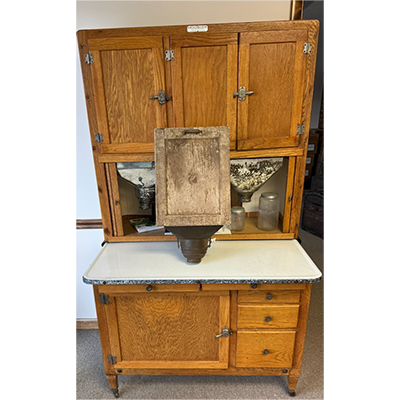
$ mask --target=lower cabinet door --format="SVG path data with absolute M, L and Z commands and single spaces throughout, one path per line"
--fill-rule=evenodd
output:
M 292 365 L 295 340 L 295 331 L 281 331 L 276 330 L 272 331 L 237 331 L 237 350 L 236 367 L 291 367 Z
M 224 369 L 228 367 L 229 344 L 229 337 L 222 336 L 217 338 L 216 336 L 223 332 L 223 328 L 229 328 L 229 290 L 224 292 L 158 293 L 115 294 L 109 297 L 109 304 L 104 305 L 106 312 L 110 345 L 115 369 L 131 368 L 154 369 L 174 368 L 179 369 Z

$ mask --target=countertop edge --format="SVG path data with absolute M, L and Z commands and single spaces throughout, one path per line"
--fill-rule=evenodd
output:
M 308 283 L 316 283 L 322 281 L 322 275 L 315 278 L 293 279 L 241 279 L 237 280 L 233 279 L 165 279 L 162 280 L 158 279 L 145 279 L 141 280 L 137 279 L 129 279 L 109 280 L 89 279 L 84 276 L 82 278 L 84 283 L 95 285 L 117 285 L 152 284 L 249 284 L 253 283 L 264 284 L 285 284 Z

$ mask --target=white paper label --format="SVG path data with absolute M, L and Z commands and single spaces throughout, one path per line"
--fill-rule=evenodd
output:
M 208 25 L 199 25 L 195 26 L 187 26 L 187 32 L 207 32 L 208 30 Z

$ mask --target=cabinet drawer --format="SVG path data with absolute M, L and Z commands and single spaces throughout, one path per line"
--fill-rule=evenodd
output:
M 99 292 L 115 295 L 122 295 L 132 293 L 149 293 L 182 292 L 200 292 L 200 284 L 135 284 L 133 285 L 99 285 Z
M 292 365 L 295 340 L 295 331 L 277 331 L 273 332 L 247 331 L 237 331 L 237 352 L 236 367 L 291 367 Z
M 267 291 L 238 291 L 238 302 L 241 303 L 298 303 L 300 299 L 300 291 L 292 290 L 271 290 Z
M 288 305 L 240 305 L 238 308 L 238 328 L 296 328 L 297 324 L 299 308 L 299 304 L 292 304 Z

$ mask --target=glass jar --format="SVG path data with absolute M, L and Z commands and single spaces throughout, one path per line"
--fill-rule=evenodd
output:
M 240 231 L 244 229 L 245 225 L 245 210 L 243 207 L 239 206 L 235 206 L 231 208 L 231 223 L 230 228 L 231 230 Z
M 269 231 L 271 230 L 275 230 L 278 228 L 279 216 L 279 197 L 278 193 L 272 192 L 265 192 L 260 195 L 259 201 L 259 206 L 257 227 L 261 230 Z

